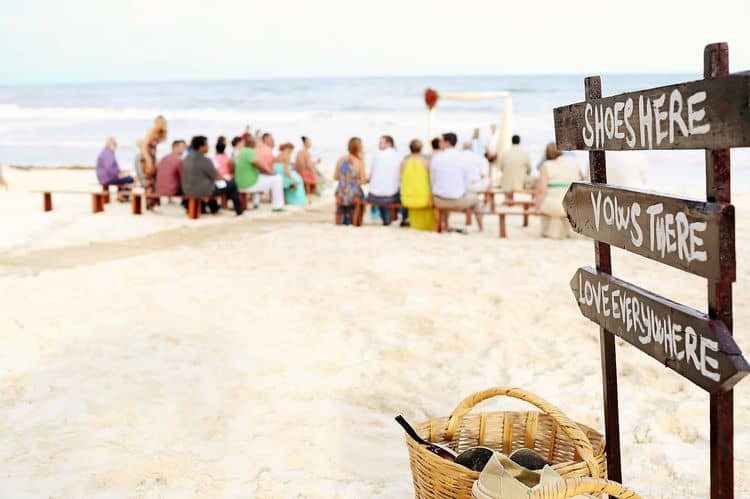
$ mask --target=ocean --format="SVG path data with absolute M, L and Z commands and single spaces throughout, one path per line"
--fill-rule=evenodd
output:
M 169 121 L 169 140 L 159 147 L 159 155 L 168 152 L 170 140 L 203 134 L 213 143 L 220 134 L 229 139 L 243 132 L 246 126 L 272 132 L 278 143 L 289 141 L 298 146 L 301 134 L 312 138 L 316 157 L 321 157 L 326 170 L 344 150 L 349 136 L 361 136 L 368 154 L 375 150 L 380 134 L 393 135 L 400 150 L 406 151 L 410 138 L 426 139 L 428 115 L 422 95 L 428 86 L 442 92 L 509 90 L 513 95 L 513 132 L 520 135 L 534 162 L 540 160 L 545 144 L 554 140 L 552 108 L 583 100 L 583 75 L 518 75 L 514 76 L 424 76 L 352 78 L 320 78 L 231 81 L 193 81 L 0 86 L 0 164 L 47 166 L 92 165 L 108 136 L 116 137 L 120 145 L 117 153 L 121 166 L 129 168 L 135 153 L 135 140 L 142 137 L 156 115 L 163 114 Z M 704 177 L 703 151 L 655 151 L 646 153 L 649 184 L 659 190 L 676 193 L 701 191 Z M 488 137 L 490 123 L 499 119 L 503 100 L 474 102 L 438 102 L 435 132 L 454 131 L 465 141 L 476 126 Z M 604 96 L 701 78 L 697 74 L 602 75 Z M 734 189 L 749 185 L 750 149 L 740 149 L 732 151 Z M 587 163 L 586 153 L 577 153 L 583 168 Z

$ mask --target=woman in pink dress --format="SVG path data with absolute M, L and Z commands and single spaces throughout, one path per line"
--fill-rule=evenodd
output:
M 223 176 L 226 179 L 231 179 L 233 174 L 230 158 L 225 154 L 226 148 L 226 137 L 220 136 L 217 141 L 215 148 L 216 153 L 215 154 L 213 160 L 214 165 L 219 174 Z

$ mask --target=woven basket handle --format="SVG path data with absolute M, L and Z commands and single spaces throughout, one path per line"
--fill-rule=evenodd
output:
M 529 499 L 563 499 L 582 494 L 595 494 L 593 495 L 606 494 L 623 499 L 640 499 L 639 495 L 618 483 L 603 479 L 589 478 L 572 478 L 550 485 L 538 488 L 532 492 Z
M 447 429 L 445 435 L 448 440 L 452 440 L 456 430 L 463 417 L 470 412 L 472 408 L 481 402 L 497 396 L 505 396 L 525 401 L 535 406 L 554 419 L 566 435 L 570 438 L 583 461 L 586 463 L 592 476 L 596 477 L 600 475 L 599 465 L 594 458 L 593 448 L 589 440 L 576 424 L 566 416 L 559 409 L 540 397 L 519 388 L 497 387 L 472 394 L 460 402 L 449 418 Z

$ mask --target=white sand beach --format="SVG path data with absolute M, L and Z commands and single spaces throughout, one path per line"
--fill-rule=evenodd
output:
M 129 205 L 109 204 L 103 214 L 91 214 L 88 196 L 56 196 L 54 212 L 42 213 L 40 195 L 29 191 L 44 184 L 91 185 L 92 172 L 26 172 L 5 168 L 10 191 L 0 191 L 0 462 L 0 497 L 179 498 L 183 497 L 276 498 L 413 498 L 404 434 L 392 419 L 400 413 L 413 422 L 448 414 L 465 395 L 496 385 L 520 386 L 546 398 L 577 420 L 603 431 L 598 327 L 580 315 L 568 283 L 578 267 L 593 264 L 592 242 L 583 238 L 555 241 L 538 239 L 538 221 L 523 229 L 518 218 L 509 220 L 507 240 L 497 238 L 497 217 L 487 216 L 485 234 L 439 234 L 375 225 L 358 228 L 334 226 L 331 195 L 306 208 L 274 215 L 267 206 L 238 218 L 229 213 L 190 222 L 178 206 L 165 206 L 160 214 L 130 215 Z M 708 394 L 640 352 L 618 340 L 624 482 L 648 498 L 703 498 L 708 496 L 709 458 Z M 705 309 L 705 280 L 621 251 L 613 251 L 614 275 L 700 310 Z M 736 194 L 737 281 L 734 287 L 735 339 L 748 355 L 750 348 L 750 194 Z M 750 381 L 744 379 L 735 390 L 735 472 L 737 497 L 750 497 Z M 524 406 L 499 399 L 482 405 L 482 410 Z

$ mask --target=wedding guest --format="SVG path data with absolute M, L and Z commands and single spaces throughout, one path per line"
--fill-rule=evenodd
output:
M 571 182 L 583 179 L 579 166 L 574 158 L 562 154 L 553 142 L 546 145 L 545 160 L 540 169 L 540 175 L 536 187 L 534 208 L 542 214 L 541 220 L 542 226 L 541 236 L 555 239 L 562 239 L 568 237 L 571 232 L 569 223 L 562 202 Z
M 274 139 L 271 133 L 263 133 L 261 140 L 254 149 L 257 155 L 258 161 L 264 165 L 267 172 L 273 170 L 274 156 L 273 150 L 275 143 Z
M 274 169 L 276 173 L 282 177 L 283 183 L 285 201 L 287 205 L 305 205 L 307 201 L 305 187 L 303 179 L 299 173 L 294 169 L 290 167 L 294 146 L 290 143 L 284 143 L 279 146 L 279 154 L 274 163 Z
M 136 142 L 138 152 L 135 162 L 135 168 L 141 184 L 147 195 L 155 195 L 156 164 L 156 153 L 158 144 L 164 141 L 167 137 L 167 120 L 160 115 L 155 118 L 153 127 L 149 129 L 144 138 Z M 151 198 L 147 197 L 146 205 L 148 210 L 159 204 L 158 198 Z
M 127 201 L 128 196 L 128 192 L 134 182 L 133 177 L 125 172 L 121 171 L 115 155 L 115 151 L 117 147 L 117 141 L 112 137 L 107 139 L 104 149 L 100 153 L 97 159 L 96 172 L 99 183 L 104 187 L 108 187 L 115 184 L 118 188 L 118 201 Z
M 272 211 L 278 212 L 283 210 L 284 199 L 283 178 L 273 170 L 273 159 L 268 167 L 265 162 L 261 161 L 255 149 L 256 144 L 255 139 L 252 135 L 247 135 L 243 142 L 243 146 L 237 158 L 235 168 L 235 179 L 238 187 L 241 192 L 253 194 L 253 208 L 257 208 L 260 202 L 260 194 L 270 190 L 271 196 Z
M 470 175 L 474 180 L 469 188 L 476 194 L 484 194 L 490 189 L 489 168 L 489 161 L 482 155 L 478 155 L 474 150 L 471 143 L 465 143 L 463 149 L 463 154 L 465 158 L 465 164 L 470 170 Z
M 231 199 L 235 211 L 238 216 L 243 213 L 243 208 L 236 185 L 232 180 L 225 180 L 214 167 L 213 162 L 205 155 L 209 150 L 208 141 L 205 136 L 196 136 L 191 139 L 191 151 L 183 162 L 182 191 L 187 198 L 203 198 L 217 196 L 224 194 Z M 212 198 L 207 204 L 213 215 L 220 210 L 219 204 Z
M 433 157 L 440 152 L 440 148 L 441 140 L 439 137 L 436 137 L 432 139 L 431 144 L 431 157 Z
M 400 194 L 402 206 L 408 210 L 410 227 L 419 230 L 433 230 L 435 225 L 434 211 L 432 205 L 432 195 L 430 185 L 429 163 L 421 153 L 422 149 L 422 142 L 414 138 L 409 145 L 410 155 L 405 158 L 401 165 L 401 183 Z
M 387 204 L 400 203 L 399 191 L 400 187 L 400 170 L 403 157 L 395 148 L 393 138 L 387 134 L 379 138 L 379 149 L 374 155 L 371 167 L 367 200 L 373 202 Z M 391 209 L 381 207 L 379 213 L 384 225 L 389 225 L 391 221 Z
M 313 161 L 311 154 L 312 142 L 308 137 L 302 135 L 301 139 L 303 147 L 297 153 L 295 161 L 295 168 L 303 180 L 305 189 L 307 195 L 310 195 L 316 192 L 317 184 L 316 171 L 316 167 L 320 160 Z
M 215 153 L 213 160 L 215 166 L 217 170 L 225 179 L 232 179 L 232 166 L 230 163 L 230 158 L 225 154 L 226 146 L 226 140 L 223 136 L 219 138 L 215 147 Z
M 490 137 L 486 145 L 486 157 L 490 163 L 495 163 L 498 157 L 498 152 L 497 148 L 499 139 L 499 133 L 496 122 L 490 125 Z
M 503 152 L 500 158 L 500 167 L 502 172 L 501 185 L 501 189 L 505 194 L 506 200 L 513 200 L 513 192 L 522 191 L 528 177 L 532 170 L 529 153 L 520 145 L 520 137 L 517 135 L 513 135 L 511 148 Z
M 343 225 L 350 225 L 354 222 L 353 218 L 355 202 L 365 197 L 361 185 L 366 182 L 366 175 L 363 160 L 363 149 L 361 139 L 357 137 L 353 137 L 348 141 L 347 154 L 338 159 L 334 172 L 334 178 L 338 183 L 335 194 L 337 205 L 336 209 L 337 217 Z
M 432 159 L 430 166 L 430 180 L 434 206 L 438 208 L 453 209 L 471 209 L 475 214 L 480 232 L 483 229 L 479 198 L 469 189 L 471 185 L 476 179 L 467 165 L 464 154 L 456 149 L 457 137 L 454 133 L 444 133 L 441 139 L 441 152 Z M 450 228 L 446 219 L 443 224 L 446 230 Z
M 155 188 L 157 196 L 178 196 L 182 194 L 183 158 L 183 154 L 186 149 L 186 143 L 182 140 L 175 140 L 172 144 L 172 152 L 161 159 L 157 165 L 156 172 L 156 177 Z
M 486 151 L 485 141 L 481 138 L 480 129 L 476 127 L 473 131 L 470 148 L 475 154 L 480 156 L 485 157 Z
M 231 170 L 234 174 L 236 162 L 238 156 L 241 150 L 244 145 L 244 138 L 241 136 L 235 136 L 231 142 L 232 147 L 232 151 L 229 163 Z

